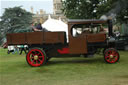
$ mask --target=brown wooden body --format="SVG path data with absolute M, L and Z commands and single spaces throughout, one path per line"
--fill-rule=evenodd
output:
M 26 33 L 17 33 L 7 34 L 7 41 L 8 45 L 15 45 L 26 44 L 30 45 L 35 44 L 50 44 L 61 43 L 65 43 L 65 37 L 66 39 L 65 34 L 65 32 L 30 32 Z
M 64 46 L 69 49 L 69 52 L 66 53 L 71 54 L 88 54 L 89 52 L 89 50 L 87 50 L 91 47 L 87 46 L 91 43 L 93 43 L 95 46 L 95 43 L 106 43 L 106 33 L 94 33 L 92 34 L 84 33 L 81 35 L 77 37 L 73 37 L 71 33 L 71 31 L 74 25 L 79 24 L 102 24 L 107 23 L 107 21 L 101 20 L 77 20 L 73 21 L 69 21 L 68 24 L 68 35 L 69 41 L 67 44 L 66 39 L 66 33 L 64 32 L 35 32 L 21 33 L 17 33 L 7 34 L 7 41 L 8 45 L 18 45 L 22 44 L 33 45 L 35 46 L 35 44 L 39 46 L 40 45 L 42 46 L 43 44 L 47 45 L 45 44 L 56 44 L 61 43 L 63 49 Z M 101 47 L 100 45 L 99 47 Z M 40 48 L 42 48 L 41 46 Z M 61 49 L 60 47 L 59 49 Z

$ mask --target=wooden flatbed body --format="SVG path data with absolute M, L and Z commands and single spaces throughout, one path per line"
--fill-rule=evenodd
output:
M 28 44 L 26 45 L 39 44 L 52 44 L 61 43 L 65 43 L 66 42 L 66 38 L 64 37 L 65 35 L 66 37 L 65 32 L 45 32 L 41 31 L 43 32 L 35 32 L 21 33 L 15 33 L 7 34 L 7 41 L 8 45 L 21 45 Z

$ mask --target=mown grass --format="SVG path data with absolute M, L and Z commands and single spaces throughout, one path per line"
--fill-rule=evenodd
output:
M 27 64 L 25 56 L 25 54 L 21 55 L 15 54 L 7 54 L 7 50 L 5 49 L 0 49 L 0 85 L 128 85 L 128 51 L 120 51 L 120 61 L 117 63 L 113 64 L 109 64 L 105 63 L 102 55 L 95 55 L 95 57 L 93 58 L 85 58 L 81 57 L 69 58 L 52 58 L 47 65 L 39 67 L 31 67 Z

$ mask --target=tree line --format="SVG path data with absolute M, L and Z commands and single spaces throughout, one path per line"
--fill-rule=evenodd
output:
M 110 16 L 115 15 L 114 17 L 118 23 L 126 23 L 128 20 L 127 15 L 128 17 L 128 0 L 63 0 L 62 3 L 63 5 L 62 10 L 65 16 L 70 19 L 101 19 L 99 18 L 103 15 Z

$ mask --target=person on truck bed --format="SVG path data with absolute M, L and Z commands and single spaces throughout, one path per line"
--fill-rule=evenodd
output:
M 42 27 L 40 22 L 39 25 L 38 23 L 35 30 L 38 31 L 42 31 L 43 28 Z
M 33 25 L 35 24 L 33 22 L 31 27 L 34 32 L 37 31 L 43 31 L 47 32 L 47 29 L 43 28 L 41 25 L 41 23 L 37 24 L 37 26 Z
M 36 27 L 34 23 L 33 22 L 31 27 L 33 31 L 42 31 L 42 28 L 40 22 Z

